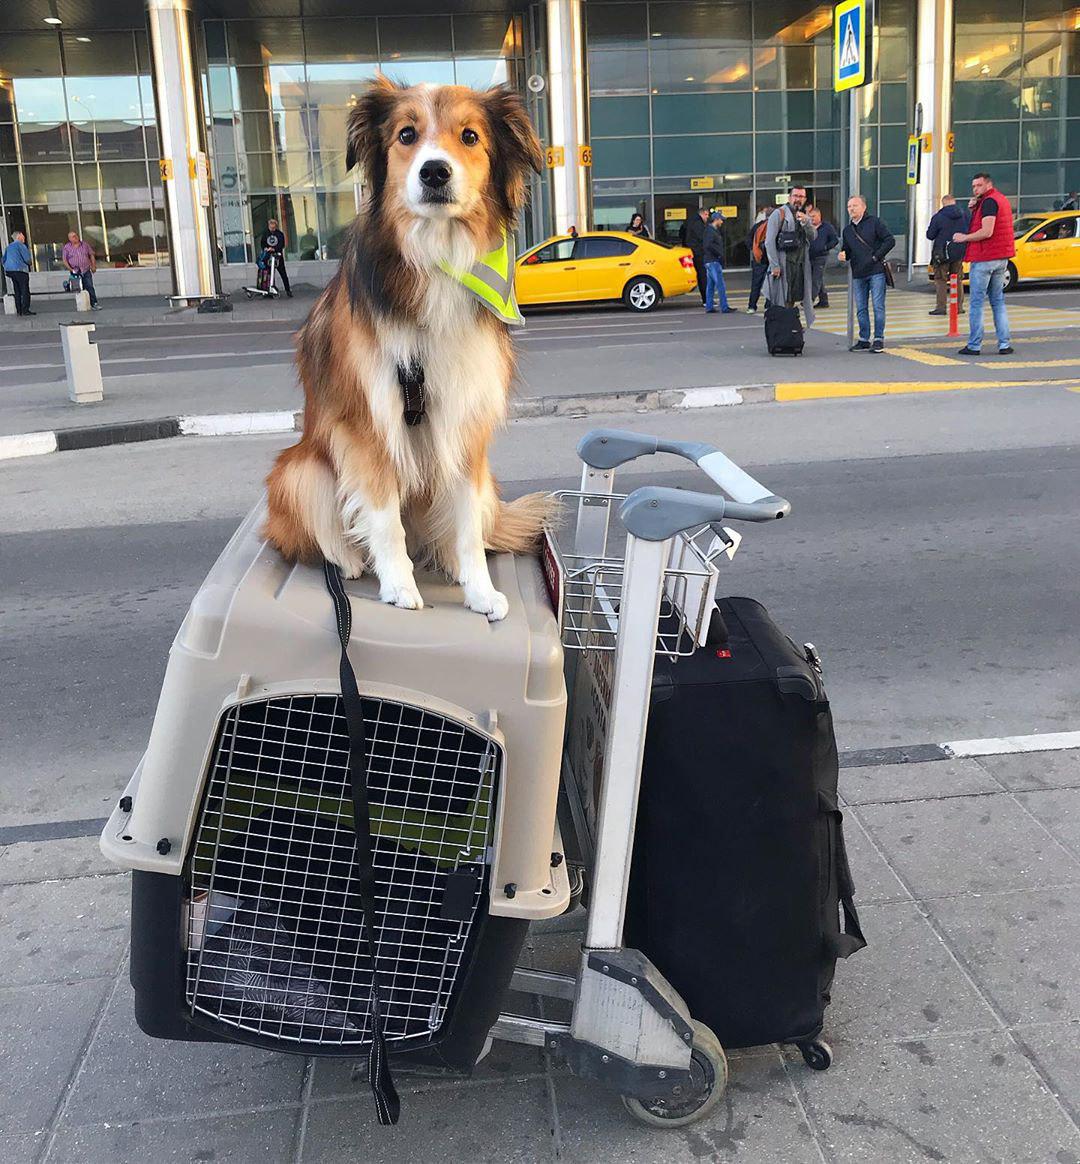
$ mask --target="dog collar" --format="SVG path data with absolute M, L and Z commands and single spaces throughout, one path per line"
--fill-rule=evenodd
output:
M 501 243 L 498 247 L 479 258 L 469 271 L 457 269 L 444 260 L 439 263 L 439 269 L 469 290 L 483 305 L 505 323 L 512 326 L 521 326 L 525 322 L 519 311 L 514 294 L 514 272 L 516 252 L 513 236 L 504 228 Z

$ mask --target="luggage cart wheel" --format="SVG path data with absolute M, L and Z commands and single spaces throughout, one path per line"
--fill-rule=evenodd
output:
M 253 300 L 253 293 L 245 288 L 244 290 L 246 298 L 249 300 Z
M 623 1104 L 634 1118 L 652 1127 L 669 1128 L 685 1126 L 703 1118 L 715 1108 L 725 1091 L 728 1081 L 728 1065 L 725 1053 L 715 1034 L 704 1024 L 691 1020 L 694 1031 L 691 1050 L 691 1074 L 694 1084 L 691 1095 L 644 1101 L 626 1096 L 621 1097 Z
M 828 1070 L 833 1061 L 833 1053 L 829 1044 L 822 1040 L 814 1040 L 809 1042 L 797 1044 L 806 1064 L 814 1070 L 821 1071 Z

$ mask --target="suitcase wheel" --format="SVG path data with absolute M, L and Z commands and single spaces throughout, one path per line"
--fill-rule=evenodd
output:
M 822 1071 L 828 1070 L 833 1061 L 833 1053 L 829 1043 L 819 1039 L 804 1043 L 797 1044 L 806 1064 L 813 1070 Z
M 728 1081 L 728 1065 L 725 1053 L 715 1034 L 703 1024 L 691 1019 L 693 1028 L 690 1069 L 693 1082 L 692 1095 L 645 1101 L 628 1096 L 622 1096 L 622 1103 L 634 1118 L 647 1125 L 657 1128 L 673 1128 L 685 1126 L 704 1118 L 717 1106 L 725 1091 Z

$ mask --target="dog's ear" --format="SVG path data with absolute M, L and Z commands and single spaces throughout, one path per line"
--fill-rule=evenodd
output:
M 525 200 L 525 180 L 529 169 L 540 172 L 543 164 L 543 155 L 540 143 L 520 95 L 508 85 L 500 85 L 487 90 L 484 97 L 489 119 L 492 142 L 492 164 L 493 178 L 505 204 L 509 216 L 523 207 Z
M 361 165 L 369 182 L 376 187 L 381 187 L 385 169 L 385 144 L 383 138 L 383 128 L 390 115 L 396 99 L 402 88 L 381 74 L 377 74 L 363 89 L 348 119 L 347 132 L 346 167 L 349 171 L 357 164 Z

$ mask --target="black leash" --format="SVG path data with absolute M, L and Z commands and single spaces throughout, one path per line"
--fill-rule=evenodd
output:
M 425 414 L 425 377 L 424 368 L 419 358 L 414 356 L 408 365 L 397 364 L 397 377 L 402 390 L 403 398 L 404 419 L 407 426 L 415 426 L 421 423 Z
M 383 1031 L 383 1021 L 375 950 L 376 888 L 370 827 L 370 813 L 367 786 L 367 747 L 362 706 L 354 671 L 346 652 L 351 634 L 351 607 L 338 566 L 324 560 L 324 572 L 327 588 L 333 600 L 341 649 L 339 674 L 343 706 L 349 738 L 349 768 L 359 892 L 363 916 L 361 938 L 371 969 L 371 1040 L 368 1065 L 369 1081 L 375 1101 L 379 1123 L 385 1125 L 397 1124 L 400 1112 L 400 1101 L 392 1080 Z

